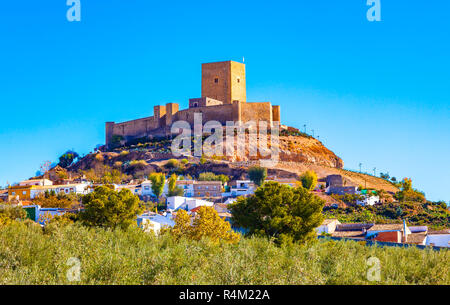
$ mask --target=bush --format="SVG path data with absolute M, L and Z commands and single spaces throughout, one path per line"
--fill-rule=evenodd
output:
M 267 169 L 262 167 L 256 166 L 252 167 L 251 167 L 248 169 L 248 173 L 250 180 L 254 182 L 257 186 L 261 186 L 264 182 L 264 181 L 267 176 Z
M 311 193 L 302 187 L 294 188 L 274 182 L 268 182 L 256 190 L 254 195 L 246 198 L 244 197 L 239 198 L 236 203 L 230 205 L 233 217 L 233 223 L 237 226 L 247 229 L 249 234 L 254 234 L 273 238 L 280 244 L 295 242 L 304 243 L 312 240 L 316 238 L 315 228 L 322 224 L 324 218 L 322 212 L 324 201 Z
M 307 171 L 301 175 L 300 178 L 300 179 L 302 186 L 308 190 L 312 191 L 316 186 L 317 184 L 317 174 L 313 171 Z
M 138 197 L 132 194 L 130 190 L 124 189 L 118 192 L 107 186 L 99 186 L 92 193 L 88 194 L 83 197 L 84 211 L 80 213 L 80 218 L 85 225 L 93 227 L 95 226 L 114 229 L 119 228 L 126 229 L 136 221 L 136 216 L 142 212 L 142 210 L 139 206 L 140 201 Z
M 235 243 L 239 241 L 240 235 L 232 231 L 229 223 L 219 217 L 218 213 L 214 208 L 202 206 L 198 211 L 191 225 L 191 219 L 185 210 L 179 210 L 175 218 L 175 226 L 169 231 L 176 239 L 185 238 L 196 240 L 200 240 L 204 238 L 207 238 L 216 243 L 223 241 L 231 243 Z
M 207 172 L 203 173 L 200 173 L 198 179 L 200 181 L 221 181 L 222 183 L 223 184 L 229 181 L 229 177 L 223 174 L 217 175 L 211 172 Z
M 169 169 L 173 169 L 178 167 L 178 162 L 179 164 L 178 160 L 174 159 L 170 159 L 170 161 L 169 159 L 165 165 L 166 168 Z

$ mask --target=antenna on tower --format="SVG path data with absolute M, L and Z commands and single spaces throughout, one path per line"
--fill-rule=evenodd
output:
M 243 55 L 243 59 L 242 62 L 245 63 L 245 57 Z

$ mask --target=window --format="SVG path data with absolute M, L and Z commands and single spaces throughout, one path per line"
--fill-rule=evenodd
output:
M 240 83 L 240 78 L 238 76 L 237 81 L 237 83 Z
M 217 79 L 216 77 L 214 80 L 215 83 L 218 83 L 219 81 L 218 77 Z
M 16 196 L 15 192 L 12 192 L 13 197 L 15 194 Z
M 26 191 L 23 191 L 23 195 L 26 195 Z

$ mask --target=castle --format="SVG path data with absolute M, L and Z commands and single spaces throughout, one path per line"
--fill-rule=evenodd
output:
M 154 106 L 154 116 L 120 123 L 106 122 L 106 146 L 111 147 L 116 141 L 129 141 L 133 139 L 149 137 L 162 137 L 170 135 L 170 128 L 173 122 L 183 120 L 194 126 L 194 113 L 202 113 L 203 124 L 213 120 L 225 125 L 227 121 L 240 121 L 244 123 L 250 121 L 266 121 L 271 127 L 274 122 L 280 122 L 280 106 L 272 106 L 270 102 L 246 103 L 246 88 L 245 65 L 234 61 L 226 61 L 202 64 L 202 74 L 201 97 L 189 99 L 189 109 L 179 110 L 179 103 L 169 103 L 164 106 Z

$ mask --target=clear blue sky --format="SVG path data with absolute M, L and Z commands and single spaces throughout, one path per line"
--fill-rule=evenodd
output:
M 105 1 L 81 0 L 82 8 L 81 22 L 68 22 L 66 18 L 66 0 L 3 1 L 0 10 L 0 186 L 32 176 L 45 160 L 54 160 L 66 150 L 72 148 L 81 153 L 88 153 L 98 144 L 104 143 L 104 122 L 126 120 L 152 115 L 154 105 L 177 101 L 184 109 L 188 104 L 188 98 L 200 97 L 201 63 L 224 60 L 241 61 L 244 55 L 247 66 L 247 93 L 249 101 L 270 101 L 281 106 L 282 121 L 289 125 L 314 129 L 327 146 L 343 158 L 346 167 L 356 169 L 361 161 L 364 171 L 388 172 L 398 178 L 411 177 L 415 187 L 422 189 L 431 200 L 450 200 L 450 17 L 450 0 L 426 1 L 382 0 L 382 22 L 368 22 L 366 0 L 338 1 L 179 1 L 117 0 Z

